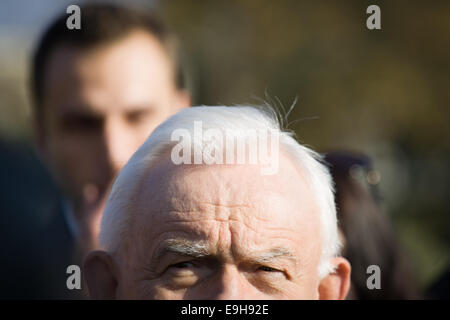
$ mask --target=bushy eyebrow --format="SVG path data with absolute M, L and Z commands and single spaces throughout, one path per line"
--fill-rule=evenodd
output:
M 288 249 L 280 247 L 276 247 L 264 252 L 253 254 L 251 256 L 251 260 L 262 264 L 265 263 L 269 263 L 279 258 L 283 258 L 291 260 L 295 262 L 296 261 L 295 257 Z
M 206 242 L 201 240 L 200 241 L 196 241 L 184 239 L 168 239 L 165 243 L 157 252 L 155 256 L 157 261 L 165 255 L 165 254 L 170 253 L 192 257 L 199 258 L 206 257 L 211 255 Z
M 197 258 L 202 258 L 214 255 L 210 251 L 207 242 L 200 240 L 195 241 L 184 239 L 168 239 L 165 243 L 157 252 L 155 256 L 156 262 L 166 254 L 170 253 Z M 288 259 L 296 262 L 296 258 L 288 249 L 281 247 L 276 247 L 267 251 L 251 253 L 252 254 L 246 254 L 246 260 L 250 260 L 254 262 L 263 264 L 272 262 L 280 258 Z

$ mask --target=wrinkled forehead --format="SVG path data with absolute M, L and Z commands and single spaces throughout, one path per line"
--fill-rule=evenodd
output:
M 152 219 L 160 221 L 178 219 L 200 219 L 215 214 L 223 215 L 223 220 L 234 214 L 250 214 L 261 219 L 274 220 L 278 223 L 291 224 L 297 219 L 310 215 L 318 216 L 317 203 L 304 173 L 291 159 L 282 154 L 278 171 L 272 175 L 261 175 L 260 165 L 239 164 L 225 165 L 174 165 L 168 157 L 159 161 L 142 179 L 138 193 L 135 211 L 139 218 Z

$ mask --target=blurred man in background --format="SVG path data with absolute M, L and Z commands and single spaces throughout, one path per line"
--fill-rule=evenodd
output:
M 45 242 L 46 261 L 53 266 L 47 270 L 52 278 L 56 273 L 62 276 L 56 285 L 66 291 L 66 268 L 70 261 L 80 265 L 85 252 L 96 247 L 96 237 L 108 187 L 117 173 L 157 125 L 175 112 L 190 105 L 190 97 L 184 87 L 184 81 L 177 55 L 175 39 L 158 18 L 148 14 L 110 5 L 88 5 L 81 8 L 81 29 L 69 30 L 66 25 L 67 14 L 61 15 L 47 30 L 38 45 L 32 63 L 31 80 L 37 148 L 42 159 L 46 163 L 62 193 L 62 210 L 54 218 L 44 236 L 48 238 Z

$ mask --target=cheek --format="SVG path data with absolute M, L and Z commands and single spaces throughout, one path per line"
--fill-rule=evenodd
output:
M 95 178 L 98 176 L 99 171 L 102 167 L 100 162 L 101 157 L 95 150 L 96 148 L 88 143 L 80 139 L 60 137 L 53 139 L 49 145 L 49 166 L 60 184 L 74 190 L 73 192 L 80 192 L 83 185 L 88 182 L 97 182 Z
M 319 260 L 320 259 L 318 249 L 310 248 L 304 250 L 302 258 L 304 262 L 302 269 L 298 275 L 298 279 L 297 283 L 302 289 L 302 295 L 305 296 L 305 299 L 316 299 L 318 295 L 318 289 L 320 281 L 318 274 Z
M 171 290 L 162 286 L 162 285 L 154 281 L 142 281 L 138 286 L 137 290 L 129 288 L 130 289 L 128 295 L 130 297 L 135 297 L 140 300 L 180 300 L 184 298 L 186 290 Z M 130 294 L 135 291 L 138 293 L 136 295 Z
M 157 119 L 156 120 L 152 117 L 152 118 L 148 119 L 137 125 L 135 125 L 129 129 L 130 135 L 129 141 L 130 145 L 129 152 L 130 150 L 130 158 L 134 152 L 142 145 L 153 131 L 163 120 Z
M 170 109 L 170 105 L 162 105 L 152 112 L 152 114 L 147 117 L 137 126 L 136 130 L 140 135 L 146 139 L 154 129 L 173 114 Z
M 185 294 L 185 292 L 183 291 L 173 291 L 166 289 L 161 289 L 163 288 L 154 290 L 154 294 L 152 298 L 148 298 L 150 299 L 163 300 L 181 300 L 184 298 Z
M 310 270 L 310 274 L 305 278 L 309 279 L 304 283 L 303 292 L 305 299 L 318 299 L 319 278 L 317 276 L 317 268 L 314 268 L 314 270 Z
M 55 140 L 51 150 L 51 160 L 56 167 L 70 175 L 76 176 L 81 174 L 91 167 L 95 167 L 96 161 L 99 157 L 95 147 L 92 143 L 83 139 L 71 138 L 59 138 Z

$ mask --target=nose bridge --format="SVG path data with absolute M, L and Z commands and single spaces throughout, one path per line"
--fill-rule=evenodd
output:
M 240 272 L 236 266 L 230 265 L 226 265 L 223 269 L 219 275 L 217 286 L 217 295 L 214 299 L 223 300 L 237 300 L 246 299 L 246 294 L 248 294 L 249 289 L 249 285 L 246 279 Z
M 133 151 L 131 151 L 131 146 L 128 140 L 129 138 L 129 134 L 126 127 L 122 122 L 119 117 L 111 116 L 106 119 L 105 124 L 103 129 L 104 141 L 106 151 L 106 155 L 108 163 L 114 173 L 117 173 L 123 166 L 127 162 Z

